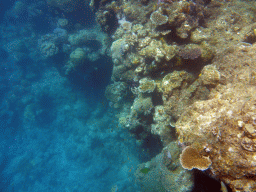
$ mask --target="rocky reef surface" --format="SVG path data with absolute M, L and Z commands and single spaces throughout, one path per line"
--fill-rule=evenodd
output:
M 145 0 L 139 1 L 114 1 L 92 0 L 90 6 L 96 11 L 97 21 L 101 27 L 113 40 L 111 47 L 111 55 L 113 63 L 112 84 L 107 87 L 106 95 L 111 102 L 111 106 L 119 112 L 117 116 L 121 125 L 135 135 L 138 140 L 145 140 L 149 135 L 161 139 L 163 146 L 162 153 L 147 163 L 140 165 L 137 171 L 138 182 L 148 191 L 147 187 L 153 178 L 160 178 L 154 180 L 156 189 L 152 190 L 165 191 L 190 191 L 193 184 L 190 183 L 192 175 L 188 170 L 195 169 L 203 170 L 214 178 L 222 182 L 223 189 L 224 183 L 234 191 L 255 191 L 256 139 L 256 86 L 256 59 L 255 55 L 256 29 L 255 17 L 256 11 L 256 3 L 252 1 L 196 0 L 195 1 L 169 0 L 149 1 Z M 187 186 L 176 186 L 172 181 L 179 178 L 183 174 L 188 175 L 183 177 Z M 169 163 L 162 163 L 169 160 Z

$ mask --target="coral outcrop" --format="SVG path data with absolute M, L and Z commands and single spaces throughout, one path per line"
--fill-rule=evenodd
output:
M 256 173 L 255 154 L 256 150 L 255 135 L 256 126 L 255 122 L 256 118 L 256 91 L 255 82 L 256 58 L 253 53 L 256 49 L 256 44 L 244 51 L 243 48 L 237 48 L 235 52 L 228 55 L 221 60 L 215 63 L 219 69 L 219 73 L 213 66 L 208 69 L 203 70 L 201 76 L 203 84 L 213 85 L 222 78 L 224 78 L 212 92 L 207 100 L 202 101 L 198 101 L 189 106 L 177 121 L 176 127 L 179 137 L 179 141 L 198 150 L 201 155 L 208 156 L 212 162 L 210 169 L 212 175 L 226 182 L 235 191 L 252 191 L 256 190 L 254 179 Z M 208 75 L 203 74 L 208 71 Z
M 255 191 L 254 181 L 256 175 L 254 153 L 256 149 L 255 112 L 255 87 L 256 81 L 255 59 L 254 55 L 256 38 L 254 16 L 256 12 L 250 8 L 255 7 L 255 3 L 246 1 L 186 1 L 167 0 L 153 1 L 132 1 L 123 1 L 92 3 L 102 29 L 108 32 L 113 40 L 111 47 L 111 55 L 113 63 L 112 82 L 109 88 L 125 83 L 126 87 L 120 91 L 117 95 L 124 93 L 128 96 L 122 98 L 117 102 L 110 98 L 111 103 L 117 103 L 120 115 L 117 115 L 123 127 L 129 130 L 140 140 L 144 140 L 149 134 L 159 138 L 165 148 L 171 142 L 177 141 L 185 150 L 181 156 L 181 161 L 184 168 L 205 170 L 215 178 L 230 186 L 233 191 Z M 204 166 L 194 165 L 191 158 L 185 158 L 189 150 L 193 152 L 195 162 L 203 161 Z M 107 89 L 106 94 L 116 96 L 117 90 L 113 89 Z M 141 174 L 150 173 L 151 168 L 143 166 Z M 158 185 L 156 180 L 156 190 L 169 190 L 162 185 Z M 172 182 L 166 178 L 166 183 Z

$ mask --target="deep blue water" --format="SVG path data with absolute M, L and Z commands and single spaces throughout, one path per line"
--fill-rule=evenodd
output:
M 46 68 L 40 72 L 40 78 L 36 78 L 27 85 L 22 85 L 23 76 L 18 74 L 20 69 L 15 69 L 15 63 L 13 63 L 14 69 L 2 74 L 1 85 L 1 112 L 0 116 L 1 144 L 0 156 L 1 166 L 1 191 L 109 191 L 112 186 L 117 185 L 120 190 L 125 191 L 135 191 L 133 172 L 140 160 L 139 154 L 141 149 L 136 146 L 134 139 L 133 140 L 126 131 L 111 128 L 118 126 L 117 122 L 113 121 L 114 115 L 107 106 L 100 89 L 92 93 L 88 87 L 81 91 L 73 86 L 66 77 L 61 77 L 56 68 Z M 98 97 L 96 101 L 95 96 L 98 92 Z M 90 92 L 87 97 L 86 92 Z
M 45 59 L 40 57 L 40 53 L 37 46 L 38 40 L 41 36 L 52 32 L 56 25 L 55 18 L 61 14 L 48 9 L 45 1 L 19 0 L 25 6 L 16 12 L 14 8 L 16 1 L 0 2 L 0 112 L 0 192 L 33 192 L 37 191 L 86 192 L 111 191 L 111 188 L 123 192 L 140 191 L 135 184 L 133 174 L 138 164 L 148 159 L 149 155 L 143 151 L 142 147 L 138 146 L 130 134 L 120 127 L 115 119 L 115 113 L 104 96 L 104 90 L 110 80 L 112 65 L 110 58 L 98 58 L 96 68 L 91 66 L 96 63 L 88 61 L 87 66 L 67 75 L 62 71 L 64 61 L 67 55 L 60 53 L 56 56 Z M 93 16 L 88 7 L 79 11 L 87 13 L 80 25 L 85 29 L 95 26 Z M 74 23 L 82 19 L 76 15 L 68 15 Z

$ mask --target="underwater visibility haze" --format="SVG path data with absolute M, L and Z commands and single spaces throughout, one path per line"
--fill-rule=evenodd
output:
M 256 1 L 247 0 L 10 0 L 0 1 L 0 192 L 256 192 L 256 19 Z

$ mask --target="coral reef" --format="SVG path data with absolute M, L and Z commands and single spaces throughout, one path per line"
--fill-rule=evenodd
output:
M 49 117 L 73 109 L 69 117 L 82 119 L 90 115 L 81 108 L 90 108 L 81 102 L 63 107 L 63 112 L 52 110 L 49 116 L 47 112 L 55 103 L 50 102 L 53 97 L 56 104 L 62 97 L 62 89 L 55 95 L 58 79 L 62 79 L 61 87 L 65 87 L 68 81 L 79 84 L 78 90 L 86 89 L 88 94 L 95 90 L 92 84 L 101 90 L 105 89 L 98 86 L 105 76 L 110 77 L 108 70 L 112 70 L 111 82 L 105 90 L 105 95 L 109 102 L 104 109 L 111 111 L 111 117 L 116 118 L 118 126 L 110 129 L 119 133 L 124 130 L 136 138 L 135 143 L 145 147 L 154 158 L 145 163 L 140 164 L 136 172 L 137 181 L 144 191 L 190 191 L 192 187 L 192 172 L 204 172 L 217 180 L 225 191 L 225 184 L 235 192 L 256 191 L 256 87 L 256 24 L 255 20 L 256 2 L 248 0 L 139 0 L 91 0 L 89 4 L 88 0 L 47 0 L 27 5 L 30 1 L 17 1 L 11 5 L 5 16 L 5 20 L 0 27 L 2 51 L 1 61 L 6 62 L 1 69 L 3 73 L 11 73 L 8 59 L 13 58 L 13 64 L 20 70 L 5 82 L 11 82 L 12 78 L 18 80 L 9 86 L 12 91 L 8 96 L 8 106 L 17 106 L 19 111 L 23 111 L 23 124 L 32 124 L 43 121 L 43 116 Z M 41 81 L 36 84 L 38 74 L 46 65 L 55 69 L 55 73 L 46 72 L 42 78 L 54 79 L 54 84 Z M 95 14 L 98 24 L 88 29 L 87 23 L 94 22 L 90 6 Z M 27 92 L 35 94 L 19 101 L 19 96 Z M 160 143 L 158 147 L 150 145 L 151 140 L 156 140 Z M 96 110 L 92 115 L 98 118 L 100 112 Z M 75 99 L 70 90 L 66 94 Z M 114 183 L 112 190 L 116 191 L 118 187 Z M 44 101 L 49 101 L 47 106 Z M 32 50 L 37 46 L 38 50 Z M 21 82 L 23 75 L 25 80 Z
M 112 104 L 114 108 L 120 108 L 122 105 L 122 103 L 127 95 L 127 84 L 123 82 L 114 82 L 116 83 L 107 86 L 105 93 L 106 98 L 111 101 L 111 106 Z
M 46 59 L 55 55 L 59 53 L 62 48 L 63 44 L 67 41 L 68 35 L 67 31 L 65 29 L 59 28 L 55 28 L 53 31 L 53 33 L 44 35 L 38 40 L 38 47 L 43 58 Z
M 59 48 L 52 42 L 44 42 L 46 43 L 42 43 L 40 46 L 40 51 L 42 55 L 46 58 L 51 57 L 57 54 L 58 52 L 59 54 Z
M 254 132 L 256 128 L 255 124 L 256 116 L 256 109 L 255 105 L 256 99 L 255 94 L 256 90 L 255 85 L 255 72 L 256 68 L 255 64 L 256 58 L 254 54 L 256 47 L 254 44 L 244 52 L 244 48 L 237 48 L 235 52 L 224 57 L 222 61 L 214 62 L 219 69 L 219 73 L 213 65 L 202 71 L 202 82 L 210 86 L 218 84 L 211 92 L 209 99 L 202 101 L 198 101 L 188 107 L 178 120 L 176 124 L 176 128 L 178 133 L 180 142 L 193 147 L 198 150 L 201 155 L 209 156 L 212 163 L 210 167 L 211 174 L 215 177 L 220 179 L 229 185 L 235 191 L 254 191 L 256 188 L 253 175 L 255 175 L 255 136 Z M 205 71 L 209 74 L 204 75 Z
M 80 66 L 84 64 L 86 60 L 90 62 L 95 62 L 101 59 L 102 56 L 110 56 L 109 46 L 110 42 L 109 37 L 105 34 L 96 26 L 95 28 L 89 29 L 78 30 L 74 33 L 70 34 L 68 30 L 64 29 L 68 26 L 68 19 L 58 19 L 57 24 L 58 27 L 54 29 L 52 33 L 49 33 L 40 37 L 38 41 L 38 48 L 40 52 L 42 59 L 48 59 L 53 57 L 59 54 L 64 54 L 70 57 L 66 57 L 61 67 L 62 67 L 66 75 L 68 75 L 75 70 Z
M 155 90 L 156 86 L 154 80 L 151 80 L 147 78 L 144 78 L 140 80 L 139 83 L 138 91 L 141 93 L 151 93 Z
M 179 162 L 179 153 L 180 151 L 178 147 L 175 142 L 171 142 L 169 145 L 164 148 L 162 152 L 150 161 L 139 165 L 135 173 L 137 179 L 136 181 L 138 185 L 140 185 L 143 191 L 156 191 L 163 192 L 168 191 L 187 192 L 191 191 L 193 186 L 192 177 L 190 172 L 182 168 Z
M 140 139 L 145 139 L 147 135 L 153 134 L 159 137 L 165 147 L 176 139 L 184 149 L 180 159 L 184 169 L 191 169 L 196 168 L 202 170 L 207 169 L 207 173 L 230 186 L 233 191 L 253 191 L 255 187 L 253 181 L 255 175 L 253 155 L 256 149 L 255 112 L 255 65 L 253 51 L 255 47 L 256 38 L 255 31 L 256 27 L 253 19 L 255 12 L 249 6 L 255 7 L 255 3 L 246 1 L 236 1 L 228 2 L 219 0 L 215 1 L 163 1 L 129 1 L 101 2 L 95 9 L 102 28 L 110 31 L 113 42 L 111 48 L 111 55 L 114 66 L 112 76 L 113 86 L 119 82 L 127 84 L 126 92 L 129 97 L 122 98 L 124 105 L 118 109 L 121 115 L 122 126 L 128 129 Z M 142 165 L 140 174 L 150 175 L 152 168 Z M 154 183 L 158 191 L 168 190 L 156 180 Z M 114 17 L 116 25 L 111 25 L 109 21 Z M 152 161 L 159 161 L 161 155 L 159 155 Z M 160 176 L 155 173 L 156 178 Z
M 201 50 L 200 48 L 196 48 L 192 49 L 185 48 L 185 49 L 180 50 L 179 55 L 181 57 L 184 59 L 192 59 L 192 60 L 197 58 L 201 56 Z
M 150 15 L 150 20 L 151 20 L 153 24 L 158 25 L 162 25 L 167 23 L 168 19 L 168 17 L 164 15 L 161 14 L 159 10 L 154 12 Z
M 93 29 L 81 30 L 80 30 L 73 34 L 69 35 L 68 40 L 69 43 L 72 48 L 74 49 L 80 47 L 78 48 L 83 48 L 86 52 L 87 58 L 91 61 L 95 61 L 99 59 L 102 55 L 108 55 L 109 40 L 107 36 L 107 35 L 102 32 L 97 27 Z

